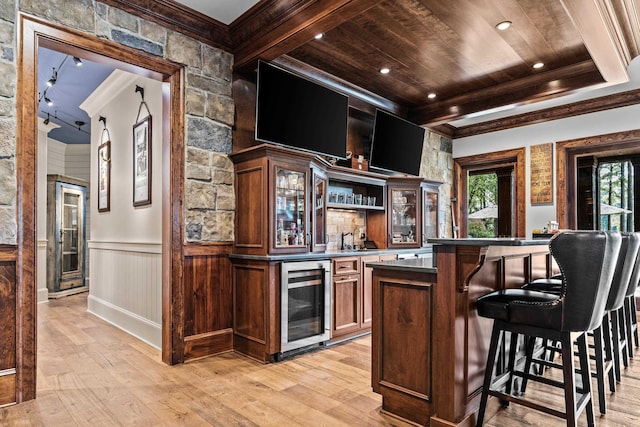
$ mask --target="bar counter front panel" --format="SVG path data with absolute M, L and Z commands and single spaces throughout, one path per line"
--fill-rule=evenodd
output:
M 515 239 L 433 239 L 435 257 L 366 264 L 373 268 L 372 380 L 373 390 L 383 396 L 382 410 L 420 425 L 431 426 L 471 426 L 475 425 L 492 325 L 492 321 L 478 316 L 474 305 L 480 296 L 498 289 L 516 288 L 533 279 L 546 277 L 558 271 L 551 260 L 547 241 Z

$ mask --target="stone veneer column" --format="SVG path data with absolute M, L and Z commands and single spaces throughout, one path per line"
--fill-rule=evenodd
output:
M 442 237 L 452 237 L 450 200 L 451 194 L 451 185 L 453 178 L 452 139 L 431 132 L 427 130 L 425 134 L 421 163 L 420 176 L 429 180 L 444 182 L 440 187 L 439 196 L 439 235 Z

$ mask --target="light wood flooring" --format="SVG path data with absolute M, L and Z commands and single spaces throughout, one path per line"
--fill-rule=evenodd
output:
M 158 351 L 86 312 L 86 293 L 52 301 L 39 307 L 38 332 L 38 379 L 36 400 L 0 410 L 0 426 L 232 426 L 388 426 L 409 427 L 407 423 L 380 413 L 381 398 L 370 389 L 370 336 L 277 363 L 264 365 L 232 352 L 170 367 L 162 363 Z M 615 394 L 608 396 L 609 411 L 605 417 L 597 417 L 598 426 L 640 426 L 640 352 L 629 369 L 625 370 L 623 380 Z M 503 409 L 491 398 L 486 426 L 565 425 L 561 420 L 515 405 Z M 537 392 L 533 383 L 528 389 L 527 396 L 534 393 L 556 404 L 561 401 L 561 393 Z M 587 425 L 583 414 L 580 425 Z

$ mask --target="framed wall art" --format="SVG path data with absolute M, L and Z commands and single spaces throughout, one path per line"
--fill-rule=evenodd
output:
M 546 144 L 532 145 L 530 148 L 530 185 L 531 205 L 548 204 L 553 203 L 553 143 L 544 143 Z
M 151 204 L 151 180 L 152 176 L 151 169 L 151 157 L 152 153 L 151 146 L 151 129 L 152 117 L 150 115 L 137 122 L 133 127 L 133 205 L 137 207 Z
M 111 171 L 111 164 L 110 141 L 108 140 L 102 143 L 98 148 L 98 212 L 108 212 L 110 209 L 110 195 L 111 179 L 110 175 Z

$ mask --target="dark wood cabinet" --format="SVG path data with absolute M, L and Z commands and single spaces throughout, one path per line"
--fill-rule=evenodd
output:
M 281 263 L 315 252 L 322 253 L 327 250 L 328 236 L 327 224 L 336 227 L 326 218 L 333 213 L 357 212 L 366 216 L 366 240 L 373 241 L 377 249 L 419 249 L 423 243 L 422 216 L 424 212 L 437 212 L 437 198 L 430 197 L 428 210 L 422 206 L 424 198 L 421 186 L 424 180 L 417 177 L 395 177 L 333 165 L 312 154 L 274 145 L 262 144 L 230 154 L 235 167 L 236 215 L 234 249 L 231 257 L 233 292 L 233 348 L 260 361 L 273 361 L 281 351 L 281 314 L 280 293 Z M 366 262 L 395 259 L 395 254 L 352 256 L 335 254 L 332 260 L 331 299 L 331 341 L 336 342 L 369 332 L 372 326 L 372 292 L 371 269 L 365 267 Z
M 15 246 L 5 245 L 0 245 L 0 313 L 3 320 L 3 326 L 0 331 L 0 407 L 9 404 L 16 402 L 16 385 L 17 381 L 16 372 L 17 333 L 16 314 L 16 267 L 17 251 Z
M 360 315 L 361 300 L 360 277 L 360 257 L 345 257 L 343 258 L 334 258 L 332 264 L 333 277 L 332 280 L 332 296 L 333 300 L 332 307 L 332 316 L 331 335 L 332 339 L 339 337 L 347 336 L 356 332 L 360 329 L 361 316 Z
M 372 324 L 372 268 L 365 265 L 372 262 L 393 260 L 397 259 L 397 254 L 386 254 L 384 255 L 369 255 L 360 257 L 361 267 L 361 275 L 362 279 L 361 292 L 362 297 L 361 302 L 361 329 L 363 330 L 371 328 Z
M 255 359 L 266 362 L 273 361 L 275 354 L 280 352 L 280 313 L 279 309 L 280 291 L 280 262 L 275 262 L 232 259 L 233 308 L 233 329 L 234 333 L 233 344 L 234 349 Z
M 420 178 L 391 176 L 387 180 L 387 195 L 385 215 L 381 216 L 370 216 L 368 223 L 368 235 L 380 247 L 401 249 L 416 248 L 422 246 L 422 207 L 421 184 L 424 180 Z
M 309 252 L 311 243 L 310 218 L 311 195 L 315 189 L 315 182 L 311 183 L 312 165 L 323 162 L 313 155 L 295 150 L 264 144 L 229 155 L 235 166 L 236 190 L 236 213 L 234 253 L 256 255 L 299 253 Z M 323 228 L 316 222 L 325 218 L 319 217 L 314 225 Z M 316 249 L 320 249 L 323 245 L 317 244 Z

